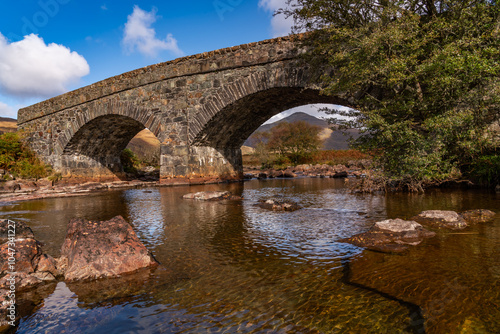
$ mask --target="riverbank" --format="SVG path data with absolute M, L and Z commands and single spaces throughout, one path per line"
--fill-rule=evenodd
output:
M 244 172 L 245 178 L 257 178 L 262 179 L 283 177 L 287 178 L 302 177 L 338 178 L 357 177 L 363 176 L 365 174 L 366 170 L 363 165 L 358 164 L 348 166 L 340 164 L 335 165 L 321 164 L 301 164 L 303 165 L 289 166 L 284 169 L 260 169 L 256 167 L 252 167 L 244 168 Z
M 54 183 L 44 179 L 36 181 L 16 180 L 5 182 L 0 193 L 0 203 L 6 203 L 38 199 L 62 197 L 67 197 L 84 196 L 92 192 L 133 188 L 157 186 L 159 185 L 158 181 L 144 181 L 134 180 L 130 181 L 98 182 L 88 182 L 80 184 L 75 184 L 71 185 Z
M 189 180 L 184 180 L 184 182 L 162 182 L 158 180 L 142 181 L 144 180 L 134 180 L 103 182 L 88 182 L 77 184 L 64 182 L 64 180 L 58 181 L 53 181 L 46 179 L 41 179 L 37 180 L 14 180 L 1 182 L 0 187 L 0 203 L 7 203 L 47 198 L 66 197 L 84 196 L 93 192 L 117 190 L 132 188 L 172 186 L 177 185 L 191 185 L 207 183 L 208 182 L 193 182 Z M 336 178 L 359 177 L 363 176 L 365 171 L 360 166 L 355 166 L 347 167 L 343 165 L 338 165 L 332 166 L 324 164 L 310 165 L 312 164 L 306 164 L 287 168 L 282 170 L 249 168 L 244 168 L 244 179 L 239 181 L 249 180 L 255 178 L 260 179 L 310 177 L 325 178 Z M 213 179 L 210 183 L 222 183 L 231 181 Z

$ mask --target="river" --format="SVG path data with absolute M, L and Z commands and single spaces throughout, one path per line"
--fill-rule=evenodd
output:
M 483 190 L 431 190 L 424 194 L 355 195 L 348 193 L 341 179 L 299 178 L 295 179 L 253 180 L 243 183 L 198 186 L 133 189 L 98 193 L 83 197 L 43 199 L 0 206 L 0 217 L 27 222 L 43 245 L 44 251 L 57 258 L 70 219 L 75 217 L 101 221 L 121 214 L 134 228 L 140 238 L 162 266 L 155 270 L 146 270 L 119 278 L 82 283 L 53 283 L 30 294 L 35 304 L 20 306 L 30 310 L 20 321 L 16 333 L 380 333 L 500 333 L 500 194 Z M 402 254 L 386 254 L 369 251 L 337 241 L 369 229 L 374 222 L 388 218 L 408 218 L 424 210 L 434 209 L 461 211 L 481 208 L 497 211 L 495 222 L 472 226 L 460 231 L 438 230 L 436 236 Z M 228 190 L 244 198 L 240 201 L 204 202 L 181 199 L 182 194 L 203 190 Z M 305 207 L 295 212 L 271 212 L 255 206 L 256 201 L 280 195 Z

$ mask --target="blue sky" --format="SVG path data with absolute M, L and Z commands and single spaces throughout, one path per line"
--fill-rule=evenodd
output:
M 283 17 L 272 16 L 274 10 L 284 6 L 286 0 L 228 0 L 154 1 L 104 0 L 100 1 L 54 0 L 2 1 L 0 13 L 0 116 L 16 118 L 18 109 L 77 88 L 138 68 L 184 56 L 290 34 L 291 22 Z

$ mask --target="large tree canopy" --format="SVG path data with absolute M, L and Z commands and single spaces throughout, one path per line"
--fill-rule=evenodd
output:
M 359 148 L 377 153 L 378 159 L 388 179 L 409 186 L 412 190 L 465 174 L 471 175 L 483 168 L 481 161 L 496 161 L 496 168 L 500 168 L 498 153 L 498 132 L 490 131 L 500 115 L 500 32 L 499 7 L 496 1 L 401 1 L 337 0 L 290 0 L 282 12 L 295 18 L 295 31 L 310 31 L 304 41 L 309 51 L 305 56 L 323 84 L 323 94 L 340 96 L 349 101 L 353 109 L 345 114 L 356 117 L 346 125 L 359 127 L 364 134 L 356 143 Z M 498 182 L 499 172 L 488 182 Z

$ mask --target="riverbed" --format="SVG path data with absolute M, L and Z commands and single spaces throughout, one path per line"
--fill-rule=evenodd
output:
M 33 305 L 23 306 L 30 311 L 21 319 L 16 333 L 337 333 L 500 333 L 500 194 L 484 190 L 431 190 L 424 194 L 351 195 L 340 179 L 299 178 L 291 179 L 254 180 L 243 183 L 182 187 L 132 189 L 91 194 L 84 197 L 42 199 L 0 206 L 0 218 L 27 222 L 43 245 L 44 251 L 58 257 L 70 218 L 104 220 L 120 215 L 130 222 L 141 240 L 163 266 L 155 270 L 147 270 L 115 279 L 66 284 L 62 282 L 47 285 L 32 295 Z M 462 211 L 482 208 L 497 212 L 494 222 L 475 225 L 459 231 L 436 230 L 437 235 L 402 254 L 386 254 L 369 251 L 338 241 L 369 229 L 374 222 L 388 218 L 408 218 L 422 211 L 431 209 Z M 182 200 L 182 194 L 204 190 L 228 190 L 244 199 L 235 201 L 207 202 Z M 271 212 L 254 205 L 258 201 L 277 196 L 299 203 L 304 208 L 294 212 Z

